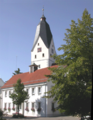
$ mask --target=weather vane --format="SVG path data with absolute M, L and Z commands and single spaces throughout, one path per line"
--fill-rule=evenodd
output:
M 43 12 L 43 16 L 44 14 L 44 5 L 42 10 Z

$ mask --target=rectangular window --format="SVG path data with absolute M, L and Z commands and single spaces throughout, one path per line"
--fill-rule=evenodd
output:
M 9 91 L 9 97 L 11 95 L 11 91 Z
M 4 108 L 8 107 L 7 106 L 6 107 L 7 103 L 5 103 Z
M 15 106 L 16 105 L 12 104 L 12 110 L 15 111 Z
M 7 91 L 5 91 L 5 97 L 7 97 Z
M 36 59 L 36 54 L 35 57 Z
M 51 57 L 52 57 L 51 53 L 50 56 Z
M 26 108 L 30 107 L 27 105 L 30 103 L 26 102 Z
M 15 108 L 15 105 L 13 103 L 13 108 Z
M 41 87 L 38 87 L 38 94 L 41 94 Z
M 41 52 L 41 48 L 39 48 L 38 47 L 37 52 Z
M 32 95 L 36 94 L 35 93 L 35 89 L 33 87 L 32 89 Z
M 54 102 L 52 102 L 52 109 L 54 109 Z
M 41 108 L 41 102 L 38 102 L 38 108 Z
M 32 103 L 32 108 L 34 108 L 34 103 Z
M 10 102 L 8 108 L 11 108 L 11 104 Z
M 30 103 L 26 102 L 26 106 L 25 110 L 28 111 L 29 111 L 29 104 Z
M 5 103 L 4 106 L 4 110 L 7 110 L 7 103 Z
M 42 57 L 44 57 L 44 53 L 43 52 Z
M 19 109 L 21 109 L 21 105 L 20 104 Z
M 27 93 L 29 92 L 29 89 L 26 89 Z

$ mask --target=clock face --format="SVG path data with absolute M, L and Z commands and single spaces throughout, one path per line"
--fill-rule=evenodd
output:
M 41 52 L 41 48 L 37 48 L 37 52 Z

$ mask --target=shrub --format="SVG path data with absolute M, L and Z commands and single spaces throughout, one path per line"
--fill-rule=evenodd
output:
M 0 108 L 0 120 L 7 120 L 3 118 L 2 119 L 3 113 L 3 112 Z
M 6 109 L 8 108 L 4 108 L 4 111 L 8 110 Z
M 24 110 L 29 111 L 28 107 Z
M 14 113 L 12 117 L 13 118 L 24 118 L 24 115 L 19 113 L 19 117 L 18 114 Z
M 12 109 L 13 110 L 15 110 L 14 106 Z
M 4 118 L 0 118 L 0 120 L 7 120 Z
M 7 120 L 4 118 L 0 118 L 0 120 Z
M 12 108 L 8 108 L 8 111 L 12 110 L 10 109 Z
M 3 112 L 0 108 L 0 118 L 2 118 L 3 114 Z
M 30 109 L 34 112 L 36 110 L 33 108 Z
M 41 110 L 41 108 L 38 108 L 37 111 L 40 112 Z

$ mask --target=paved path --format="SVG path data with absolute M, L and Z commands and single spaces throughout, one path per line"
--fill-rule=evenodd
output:
M 80 117 L 76 117 L 68 116 L 61 116 L 63 117 L 59 116 L 61 117 L 42 117 L 36 118 L 38 117 L 32 118 L 34 117 L 29 117 L 25 119 L 23 118 L 16 119 L 16 118 L 7 117 L 6 120 L 80 120 Z M 4 116 L 4 118 L 5 118 L 5 117 Z

